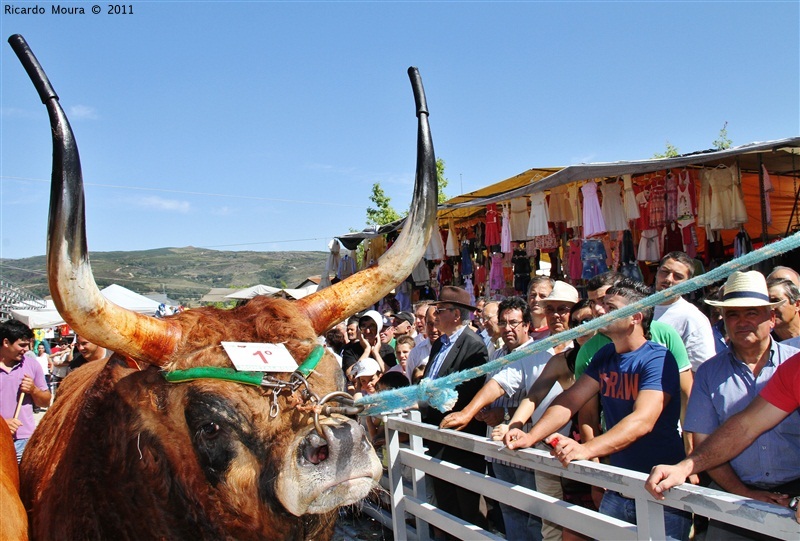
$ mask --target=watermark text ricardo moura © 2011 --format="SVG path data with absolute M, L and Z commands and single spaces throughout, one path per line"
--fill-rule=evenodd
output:
M 80 15 L 93 14 L 97 15 L 103 13 L 110 15 L 133 15 L 133 4 L 124 5 L 120 4 L 106 4 L 105 9 L 99 5 L 93 5 L 89 7 L 80 6 L 55 4 L 43 6 L 38 4 L 32 5 L 23 5 L 5 4 L 2 11 L 4 15 L 18 15 L 22 16 L 29 15 L 37 16 L 56 15 Z

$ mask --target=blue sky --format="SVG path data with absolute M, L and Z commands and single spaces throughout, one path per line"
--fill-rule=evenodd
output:
M 800 135 L 800 2 L 131 2 L 133 15 L 91 15 L 89 2 L 62 3 L 86 8 L 87 15 L 51 15 L 49 2 L 3 1 L 2 6 L 44 6 L 47 15 L 0 15 L 0 258 L 16 258 L 45 254 L 51 149 L 47 112 L 6 41 L 11 34 L 22 33 L 45 68 L 72 123 L 80 149 L 86 186 L 89 247 L 91 251 L 134 250 L 188 245 L 226 250 L 324 250 L 332 235 L 363 228 L 371 185 L 379 181 L 399 211 L 408 206 L 413 182 L 416 122 L 406 69 L 412 65 L 420 68 L 427 94 L 436 155 L 446 160 L 449 197 L 505 179 L 532 167 L 649 158 L 671 141 L 682 153 L 709 148 L 725 122 L 734 145 Z

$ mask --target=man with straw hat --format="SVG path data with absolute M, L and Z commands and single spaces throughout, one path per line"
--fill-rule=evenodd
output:
M 29 349 L 33 334 L 28 326 L 18 321 L 10 320 L 0 324 L 0 414 L 13 435 L 18 462 L 21 457 L 28 440 L 34 431 L 35 425 L 33 407 L 46 407 L 50 405 L 51 396 L 41 367 L 35 358 L 26 355 Z
M 695 446 L 699 445 L 730 417 L 742 411 L 762 390 L 781 364 L 799 351 L 795 348 L 777 342 L 770 337 L 776 321 L 774 309 L 786 301 L 771 302 L 765 277 L 758 271 L 738 272 L 731 273 L 725 284 L 722 301 L 706 300 L 707 304 L 720 308 L 729 338 L 729 348 L 700 365 L 696 372 L 695 381 L 687 410 L 684 429 L 693 434 Z M 740 454 L 728 462 L 707 471 L 713 481 L 711 487 L 760 501 L 787 505 L 790 495 L 800 494 L 800 437 L 800 413 L 794 413 L 770 430 L 762 434 Z M 753 533 L 711 520 L 706 539 L 752 539 Z

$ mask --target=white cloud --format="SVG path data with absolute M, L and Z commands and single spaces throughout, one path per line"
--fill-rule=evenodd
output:
M 185 201 L 166 199 L 156 196 L 151 196 L 138 199 L 138 203 L 140 206 L 156 210 L 173 212 L 188 213 L 190 209 L 190 203 Z
M 231 214 L 232 210 L 230 207 L 226 206 L 222 206 L 214 209 L 211 211 L 213 215 L 220 216 L 227 216 Z
M 92 107 L 87 106 L 83 105 L 76 105 L 70 107 L 69 114 L 70 117 L 76 119 L 98 119 L 97 110 Z

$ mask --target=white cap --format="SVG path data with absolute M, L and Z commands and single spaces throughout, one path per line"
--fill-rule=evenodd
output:
M 380 367 L 376 360 L 371 358 L 367 358 L 362 360 L 357 363 L 353 370 L 355 373 L 355 379 L 363 376 L 373 376 L 380 371 Z

